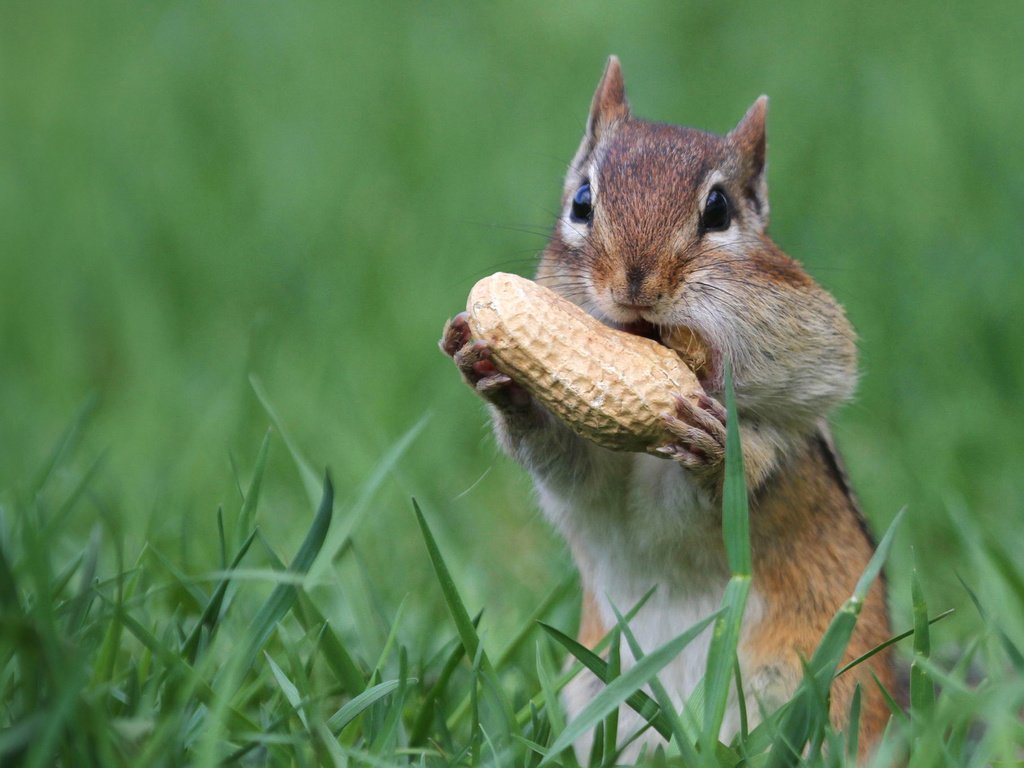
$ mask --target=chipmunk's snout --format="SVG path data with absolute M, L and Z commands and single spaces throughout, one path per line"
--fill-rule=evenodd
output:
M 649 271 L 645 266 L 632 265 L 624 268 L 620 274 L 616 276 L 609 288 L 609 294 L 611 299 L 618 308 L 639 313 L 653 310 L 662 297 Z
M 641 301 L 641 299 L 646 299 L 645 288 L 645 284 L 647 275 L 645 269 L 637 266 L 632 266 L 626 269 L 626 287 L 629 298 L 637 305 L 649 305 L 649 302 Z

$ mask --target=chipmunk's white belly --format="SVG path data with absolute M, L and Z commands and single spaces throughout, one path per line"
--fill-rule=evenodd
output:
M 613 454 L 614 465 L 608 467 L 606 487 L 573 493 L 561 488 L 558 493 L 537 485 L 543 510 L 566 537 L 580 568 L 582 581 L 595 600 L 605 629 L 617 623 L 613 606 L 625 615 L 654 587 L 655 591 L 629 624 L 645 654 L 657 649 L 718 609 L 729 575 L 723 547 L 719 512 L 680 466 L 666 460 L 637 454 Z M 678 707 L 683 704 L 705 674 L 712 627 L 707 628 L 657 675 Z M 565 689 L 565 702 L 570 718 L 577 716 L 602 687 L 595 677 L 584 672 Z M 624 705 L 619 712 L 619 743 L 625 741 L 643 722 L 633 711 Z M 761 599 L 752 589 L 745 616 L 745 626 L 756 624 L 762 613 Z M 738 707 L 731 701 L 721 735 L 727 739 L 739 726 Z M 635 759 L 643 743 L 655 742 L 659 737 L 653 729 L 622 756 Z M 623 667 L 629 667 L 634 660 L 624 639 L 621 649 Z M 585 760 L 590 748 L 589 736 L 576 744 L 580 758 Z

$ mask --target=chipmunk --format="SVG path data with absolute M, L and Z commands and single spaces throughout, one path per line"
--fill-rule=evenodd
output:
M 853 590 L 875 547 L 832 443 L 826 417 L 853 394 L 857 377 L 855 335 L 840 305 L 766 235 L 769 212 L 766 179 L 766 97 L 760 97 L 726 136 L 634 118 L 628 105 L 619 61 L 611 56 L 592 102 L 584 136 L 566 177 L 558 218 L 535 278 L 608 325 L 658 339 L 687 336 L 687 355 L 706 393 L 696 404 L 680 398 L 676 412 L 664 415 L 666 442 L 658 456 L 610 451 L 581 439 L 494 365 L 485 343 L 472 339 L 464 313 L 449 321 L 440 344 L 489 407 L 499 445 L 532 475 L 541 509 L 564 537 L 578 567 L 583 594 L 579 641 L 592 648 L 616 622 L 613 606 L 626 613 L 654 586 L 655 592 L 629 622 L 642 648 L 651 651 L 718 609 L 730 573 L 724 549 L 721 512 L 726 412 L 721 404 L 725 361 L 732 367 L 749 497 L 753 579 L 738 652 L 750 721 L 791 697 L 803 676 L 801 660 L 810 658 L 832 617 Z M 832 719 L 839 728 L 847 721 L 855 685 L 862 684 L 859 745 L 864 755 L 883 732 L 889 712 L 872 674 L 891 691 L 894 678 L 884 651 L 835 680 L 831 695 Z M 664 669 L 659 678 L 679 704 L 685 700 L 706 672 L 710 631 L 705 632 Z M 883 584 L 873 585 L 845 656 L 855 659 L 891 637 Z M 577 714 L 601 687 L 596 678 L 578 675 L 564 695 L 570 716 Z M 643 722 L 625 706 L 620 714 L 620 737 L 629 737 Z M 739 705 L 732 701 L 720 735 L 727 740 L 739 727 Z M 652 729 L 630 747 L 625 759 L 659 737 Z

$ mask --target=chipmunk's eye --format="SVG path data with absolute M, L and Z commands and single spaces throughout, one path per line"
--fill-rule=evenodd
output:
M 573 195 L 570 216 L 571 220 L 575 222 L 582 222 L 591 223 L 593 213 L 590 183 L 585 181 L 576 191 Z
M 728 228 L 731 222 L 731 213 L 729 199 L 721 189 L 713 188 L 708 194 L 701 220 L 701 228 L 706 231 L 722 231 Z

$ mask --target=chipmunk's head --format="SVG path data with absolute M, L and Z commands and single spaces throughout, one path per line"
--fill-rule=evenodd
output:
M 561 219 L 554 235 L 563 247 L 566 262 L 578 262 L 589 274 L 590 289 L 587 297 L 606 319 L 622 323 L 665 320 L 694 266 L 745 248 L 762 237 L 769 217 L 765 172 L 765 130 L 766 96 L 757 100 L 736 128 L 724 137 L 697 130 L 636 119 L 630 114 L 618 59 L 611 57 L 593 99 L 584 137 L 566 178 Z
M 729 357 L 736 373 L 737 390 L 755 391 L 760 380 L 783 384 L 790 377 L 770 364 L 773 358 L 799 346 L 806 326 L 802 302 L 814 312 L 825 309 L 822 332 L 848 327 L 839 307 L 795 262 L 779 250 L 766 235 L 769 213 L 766 178 L 766 96 L 758 98 L 733 130 L 722 136 L 684 127 L 637 120 L 630 112 L 619 61 L 611 56 L 593 99 L 584 136 L 566 177 L 561 211 L 537 277 L 608 324 L 663 340 L 667 331 L 688 334 L 699 376 L 713 389 L 721 384 L 722 358 Z M 847 332 L 842 357 L 845 394 L 852 388 L 852 332 Z M 794 356 L 793 365 L 812 363 Z

